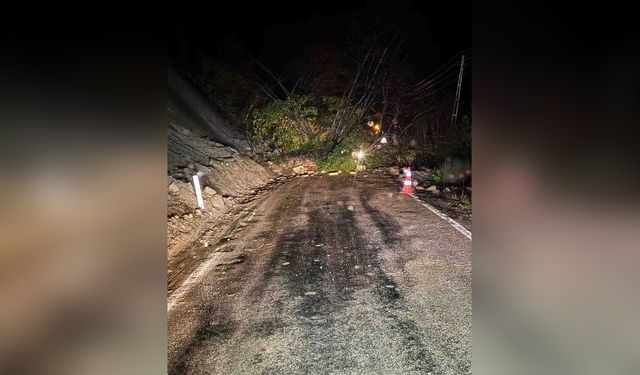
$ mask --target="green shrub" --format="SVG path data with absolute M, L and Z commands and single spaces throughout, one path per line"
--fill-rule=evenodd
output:
M 356 161 L 352 155 L 354 148 L 344 143 L 342 143 L 335 147 L 328 155 L 317 162 L 317 166 L 318 170 L 334 171 L 339 170 L 344 172 L 355 171 L 356 165 Z
M 298 96 L 285 100 L 275 100 L 264 107 L 253 111 L 253 134 L 255 138 L 270 147 L 275 148 L 283 152 L 299 151 L 306 144 L 317 141 L 315 122 L 318 113 L 317 108 L 309 104 L 310 98 L 306 96 Z
M 268 160 L 276 164 L 280 164 L 284 163 L 285 159 L 282 155 L 278 154 L 273 154 L 266 158 L 268 159 L 265 160 Z
M 416 151 L 412 149 L 408 149 L 390 146 L 380 149 L 374 149 L 367 158 L 365 162 L 368 168 L 373 168 L 396 165 L 401 166 L 408 166 L 412 164 L 416 157 Z
M 411 165 L 414 160 L 415 160 L 416 156 L 416 151 L 412 149 L 408 149 L 404 148 L 406 149 L 398 149 L 394 154 L 393 152 L 393 157 L 398 165 L 403 166 Z
M 439 169 L 435 169 L 437 170 L 432 171 L 430 175 L 429 174 L 429 178 L 433 184 L 440 185 L 444 184 L 443 183 L 443 180 L 442 175 Z

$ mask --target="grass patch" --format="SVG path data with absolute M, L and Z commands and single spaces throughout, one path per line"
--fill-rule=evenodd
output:
M 318 170 L 333 171 L 338 170 L 344 172 L 355 171 L 356 165 L 356 161 L 352 155 L 353 149 L 345 144 L 340 144 L 333 149 L 327 156 L 318 160 L 317 165 Z

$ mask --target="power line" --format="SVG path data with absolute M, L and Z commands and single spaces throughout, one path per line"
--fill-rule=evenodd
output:
M 438 85 L 442 82 L 444 82 L 458 75 L 456 71 L 452 71 L 445 76 L 438 80 L 433 82 L 430 84 L 419 89 L 411 91 L 410 93 L 404 95 L 408 96 L 411 96 L 425 92 L 434 87 Z
M 413 98 L 412 101 L 417 101 L 423 99 L 443 90 L 443 89 L 448 87 L 455 83 L 456 83 L 457 79 L 454 79 L 436 89 L 432 90 L 425 94 L 418 97 Z
M 452 84 L 456 82 L 459 75 L 457 71 L 456 74 L 452 74 L 448 75 L 448 79 L 443 79 L 436 83 L 435 83 L 428 88 L 410 96 L 420 95 L 411 100 L 417 99 L 431 95 L 432 93 L 440 91 L 442 88 L 447 87 Z M 464 72 L 463 75 L 467 75 L 467 72 Z M 424 95 L 425 92 L 428 95 Z M 466 65 L 466 60 L 465 63 Z
M 438 76 L 423 84 L 419 87 L 415 87 L 409 90 L 402 95 L 406 96 L 410 96 L 419 95 L 437 86 L 441 83 L 458 76 L 458 72 L 454 70 L 451 70 L 451 68 L 459 66 L 459 63 L 457 63 L 452 65 L 448 68 L 441 72 Z
M 431 94 L 426 95 L 422 95 L 424 93 L 433 91 L 434 86 L 438 88 L 434 91 L 438 91 L 443 87 L 447 86 L 452 83 L 455 82 L 459 75 L 460 72 L 452 71 L 445 76 L 434 82 L 429 85 L 419 89 L 420 90 L 415 90 L 408 94 L 403 94 L 409 97 L 419 95 L 421 95 L 417 98 L 425 97 L 431 95 Z M 468 62 L 472 58 L 467 58 L 465 54 L 465 66 L 469 66 Z M 467 76 L 467 70 L 462 74 Z M 443 86 L 439 86 L 444 82 L 447 82 Z M 460 65 L 459 63 L 454 65 L 455 67 Z
M 413 86 L 416 87 L 422 85 L 425 81 L 429 80 L 435 75 L 444 67 L 455 60 L 462 54 L 471 50 L 468 48 L 464 50 L 457 53 L 448 60 L 447 62 L 443 64 L 430 75 L 424 79 L 420 82 Z M 457 66 L 457 63 L 448 67 L 446 70 L 450 69 L 453 66 Z
M 464 50 L 457 53 L 453 56 L 446 62 L 443 64 L 430 75 L 424 79 L 423 80 L 423 81 L 428 80 L 434 75 L 438 73 L 438 71 L 449 64 L 450 63 L 457 59 L 457 57 L 466 52 L 470 50 L 470 48 L 468 48 Z M 417 85 L 422 84 L 419 81 Z
M 432 82 L 436 80 L 452 68 L 456 67 L 456 64 L 451 65 L 436 76 L 431 79 L 427 81 L 424 80 L 420 83 L 413 86 L 409 91 L 410 93 L 414 91 L 419 90 L 430 84 Z
M 442 85 L 440 86 L 432 90 L 431 90 L 427 93 L 413 98 L 408 101 L 412 102 L 415 102 L 431 96 L 447 88 L 453 84 L 457 82 L 457 79 L 453 79 Z M 466 71 L 463 75 L 467 75 Z

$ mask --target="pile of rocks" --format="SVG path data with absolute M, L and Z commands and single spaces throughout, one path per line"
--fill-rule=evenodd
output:
M 284 158 L 282 162 L 276 163 L 268 160 L 265 164 L 272 172 L 278 175 L 311 175 L 317 173 L 317 168 L 315 160 L 312 158 L 304 156 L 289 156 Z

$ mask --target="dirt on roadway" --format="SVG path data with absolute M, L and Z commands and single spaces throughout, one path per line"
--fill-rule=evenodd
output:
M 398 193 L 401 187 L 394 178 L 381 173 L 365 172 L 355 181 L 352 175 L 299 177 L 291 180 L 260 198 L 246 211 L 232 236 L 214 246 L 198 248 L 200 265 L 169 296 L 169 373 L 177 374 L 471 374 L 471 240 L 409 196 Z

